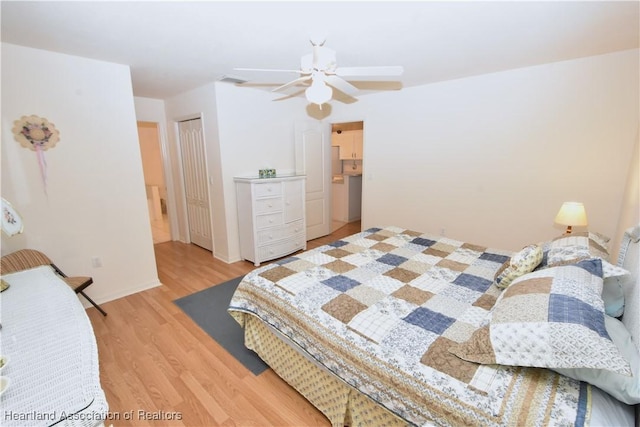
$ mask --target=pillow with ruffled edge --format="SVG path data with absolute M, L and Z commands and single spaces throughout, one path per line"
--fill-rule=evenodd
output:
M 629 274 L 628 271 L 609 262 L 609 252 L 607 247 L 607 243 L 610 239 L 606 236 L 600 233 L 592 232 L 580 232 L 578 233 L 566 234 L 547 242 L 544 242 L 540 245 L 543 250 L 543 258 L 537 269 L 539 269 L 569 264 L 573 264 L 581 260 L 592 259 L 597 258 L 602 260 L 603 271 L 603 278 L 617 277 Z
M 548 257 L 548 262 L 551 267 L 558 262 L 565 262 L 572 259 L 577 260 L 585 258 L 598 258 L 609 261 L 609 252 L 604 239 L 598 234 L 590 232 L 579 233 L 565 234 L 556 238 L 551 241 Z
M 588 248 L 590 256 L 588 257 L 600 258 L 604 260 L 609 261 L 610 256 L 608 248 L 609 237 L 601 233 L 588 231 L 589 232 L 579 232 L 568 234 L 564 234 L 550 240 L 538 243 L 543 249 L 543 260 L 537 268 L 546 268 L 548 265 L 548 254 L 552 246 L 558 247 L 566 243 L 568 239 L 571 241 L 571 237 L 580 242 L 580 245 Z
M 610 238 L 600 233 L 588 231 L 586 232 L 576 232 L 569 234 L 565 234 L 554 239 L 553 240 L 552 247 L 558 244 L 562 245 L 564 240 L 573 238 L 575 240 L 579 240 L 581 244 L 587 246 L 592 257 L 600 258 L 609 262 L 610 255 L 608 245 Z
M 500 288 L 506 288 L 517 278 L 534 270 L 535 268 L 542 260 L 543 255 L 542 248 L 537 245 L 530 245 L 525 247 L 519 252 L 512 256 L 510 260 L 506 261 L 497 273 L 494 279 L 494 284 Z
M 582 368 L 553 368 L 554 371 L 577 380 L 587 382 L 601 389 L 620 401 L 629 405 L 640 404 L 640 355 L 637 348 L 633 342 L 630 334 L 622 322 L 609 316 L 605 316 L 605 327 L 612 340 L 624 358 L 629 362 L 633 376 L 631 377 L 619 374 L 606 370 Z
M 607 261 L 602 260 L 603 278 L 606 279 L 616 277 L 620 277 L 630 275 L 629 271 L 623 268 L 616 265 L 612 264 Z
M 598 259 L 589 259 L 574 264 L 548 268 L 527 274 L 518 278 L 500 295 L 491 312 L 488 324 L 475 331 L 469 340 L 451 347 L 450 352 L 465 360 L 483 364 L 495 364 L 549 368 L 581 368 L 604 369 L 624 375 L 631 375 L 629 364 L 622 356 L 607 333 L 604 322 L 605 315 L 601 294 L 603 285 L 602 272 L 602 261 Z

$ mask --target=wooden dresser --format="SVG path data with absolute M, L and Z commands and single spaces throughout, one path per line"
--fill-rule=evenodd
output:
M 241 257 L 246 260 L 252 261 L 256 267 L 262 262 L 282 257 L 306 248 L 305 199 L 305 176 L 284 176 L 273 178 L 255 178 L 235 177 L 236 189 Z

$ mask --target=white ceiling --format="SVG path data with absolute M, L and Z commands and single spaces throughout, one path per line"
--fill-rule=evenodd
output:
M 284 83 L 298 76 L 294 74 L 238 72 L 235 67 L 298 69 L 301 56 L 311 52 L 310 37 L 326 37 L 326 46 L 336 50 L 338 66 L 403 65 L 406 72 L 399 79 L 404 87 L 635 48 L 639 48 L 639 1 L 543 1 L 535 2 L 513 1 L 489 2 L 480 1 L 344 2 L 277 2 L 163 1 L 59 2 L 6 1 L 1 1 L 1 35 L 4 42 L 130 65 L 135 96 L 163 99 L 214 81 L 226 75 L 275 84 Z

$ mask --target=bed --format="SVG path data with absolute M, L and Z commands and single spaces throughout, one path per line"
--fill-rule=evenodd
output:
M 373 228 L 256 269 L 245 276 L 236 291 L 227 310 L 245 330 L 245 345 L 258 354 L 273 370 L 326 415 L 333 426 L 410 425 L 635 425 L 634 410 L 640 400 L 640 385 L 637 379 L 640 298 L 638 282 L 640 226 L 628 229 L 622 241 L 619 259 L 610 263 L 607 236 L 589 232 L 561 236 L 553 240 L 529 245 L 515 253 L 396 227 Z

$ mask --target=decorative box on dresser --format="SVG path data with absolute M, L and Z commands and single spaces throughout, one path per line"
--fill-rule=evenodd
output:
M 235 177 L 239 228 L 241 258 L 252 261 L 256 267 L 262 262 L 282 257 L 306 248 L 305 197 L 305 176 L 296 175 L 271 178 Z

